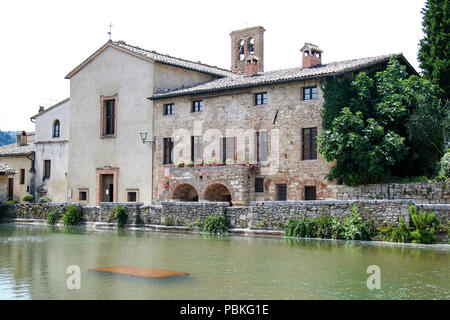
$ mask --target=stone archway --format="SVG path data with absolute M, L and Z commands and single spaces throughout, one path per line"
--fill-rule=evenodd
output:
M 221 184 L 213 184 L 209 186 L 208 186 L 204 193 L 204 199 L 209 201 L 220 202 L 231 202 L 232 200 L 231 194 L 227 187 L 225 185 Z
M 180 185 L 176 187 L 173 193 L 172 198 L 180 201 L 186 201 L 195 202 L 199 200 L 198 194 L 196 190 L 192 185 L 188 184 L 180 184 Z

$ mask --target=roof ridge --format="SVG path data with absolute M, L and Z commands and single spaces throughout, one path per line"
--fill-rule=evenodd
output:
M 115 44 L 120 46 L 123 45 L 135 48 L 136 49 L 145 51 L 151 53 L 156 54 L 170 58 L 180 60 L 186 62 L 193 63 L 205 66 L 207 67 L 219 69 L 219 70 L 229 72 L 230 74 L 232 73 L 230 70 L 216 66 L 211 65 L 198 61 L 194 61 L 186 59 L 173 56 L 155 51 L 156 50 L 151 50 L 147 49 L 137 46 L 129 44 L 122 40 L 118 41 L 111 41 Z

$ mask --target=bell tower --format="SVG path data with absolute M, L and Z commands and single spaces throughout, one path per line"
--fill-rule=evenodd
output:
M 258 72 L 264 72 L 264 35 L 265 29 L 260 26 L 248 28 L 234 31 L 230 33 L 231 39 L 231 71 L 241 74 L 244 74 L 245 70 L 245 59 L 250 55 L 258 56 Z

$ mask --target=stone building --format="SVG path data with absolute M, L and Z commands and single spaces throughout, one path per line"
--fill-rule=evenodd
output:
M 40 107 L 39 112 L 31 118 L 35 125 L 36 130 L 35 147 L 35 195 L 36 199 L 43 196 L 47 196 L 54 202 L 67 202 L 67 196 L 68 153 L 69 135 L 69 123 L 70 99 L 66 99 L 46 109 Z
M 335 197 L 334 184 L 325 179 L 331 166 L 317 152 L 316 136 L 321 133 L 321 112 L 324 102 L 321 85 L 327 78 L 352 76 L 359 71 L 383 68 L 392 55 L 322 64 L 322 49 L 308 42 L 301 48 L 302 60 L 294 68 L 264 72 L 264 28 L 259 26 L 231 32 L 231 70 L 161 54 L 130 45 L 122 41 L 109 41 L 65 76 L 70 80 L 70 98 L 33 116 L 32 120 L 36 122 L 36 176 L 30 189 L 38 196 L 47 195 L 54 201 L 79 202 L 90 206 L 105 202 L 129 202 L 158 203 L 164 200 L 215 201 L 230 201 L 234 204 L 247 204 L 253 200 L 329 199 Z M 403 55 L 397 55 L 402 62 L 412 69 Z M 259 165 L 251 172 L 246 163 Z M 191 161 L 200 163 L 192 168 L 186 165 Z M 185 161 L 184 167 L 174 165 L 181 160 Z
M 324 102 L 321 84 L 329 77 L 341 77 L 352 76 L 361 71 L 376 70 L 385 66 L 393 54 L 374 57 L 322 64 L 322 51 L 318 46 L 307 43 L 301 48 L 302 58 L 298 67 L 287 69 L 263 72 L 263 27 L 257 27 L 232 32 L 232 66 L 233 74 L 190 87 L 156 92 L 149 98 L 153 103 L 154 131 L 156 138 L 156 148 L 154 156 L 154 184 L 153 195 L 156 202 L 166 200 L 203 201 L 230 201 L 236 205 L 244 205 L 255 200 L 314 200 L 335 198 L 334 187 L 338 181 L 330 182 L 326 179 L 330 166 L 317 151 L 316 137 L 322 130 L 322 110 Z M 242 163 L 258 164 L 259 168 L 254 172 Z M 401 54 L 397 56 L 401 62 L 412 68 Z M 185 166 L 190 161 L 199 163 L 193 167 Z M 180 161 L 184 161 L 184 168 L 176 163 Z
M 23 196 L 27 193 L 33 193 L 34 187 L 34 145 L 35 133 L 22 131 L 17 136 L 17 142 L 9 145 L 0 146 L 0 163 L 2 163 L 8 167 L 13 169 L 16 174 L 8 176 L 8 180 L 6 188 L 7 192 L 6 200 L 13 200 L 21 203 Z M 6 179 L 4 175 L 2 179 Z

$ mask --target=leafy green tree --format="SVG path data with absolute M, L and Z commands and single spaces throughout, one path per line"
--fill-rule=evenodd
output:
M 373 74 L 359 73 L 350 84 L 350 88 L 345 88 L 349 80 L 341 81 L 332 80 L 330 85 L 324 84 L 325 99 L 330 98 L 325 104 L 323 115 L 324 129 L 318 138 L 321 154 L 329 162 L 335 161 L 329 175 L 329 179 L 342 179 L 345 184 L 354 185 L 382 182 L 386 181 L 388 167 L 392 168 L 395 174 L 402 176 L 426 174 L 431 175 L 443 152 L 445 127 L 444 120 L 448 108 L 440 104 L 438 87 L 427 80 L 414 76 L 410 76 L 396 58 L 392 58 L 385 70 Z
M 423 18 L 423 31 L 425 36 L 420 42 L 418 58 L 420 62 L 420 66 L 424 71 L 424 76 L 440 86 L 443 91 L 442 95 L 444 99 L 448 100 L 450 96 L 450 44 L 449 40 L 450 28 L 450 6 L 448 0 L 427 0 L 425 6 L 422 10 Z

